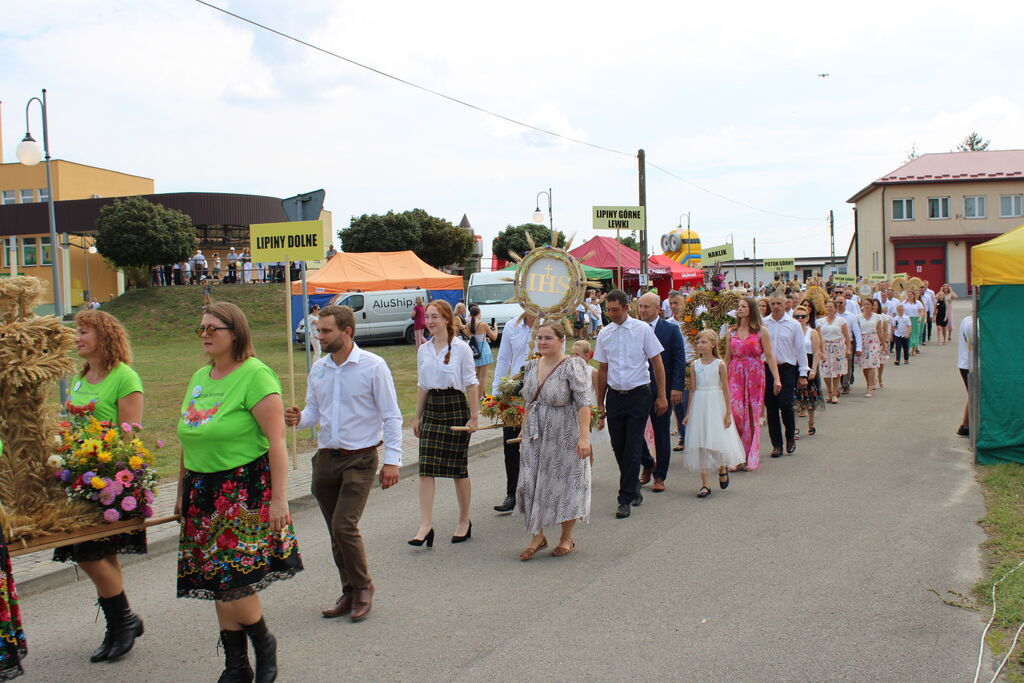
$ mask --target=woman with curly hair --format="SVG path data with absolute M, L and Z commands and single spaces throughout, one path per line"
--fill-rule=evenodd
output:
M 105 312 L 97 310 L 84 310 L 76 314 L 77 352 L 85 360 L 81 370 L 74 378 L 66 406 L 89 409 L 95 419 L 116 425 L 141 423 L 143 411 L 143 386 L 138 374 L 128 364 L 132 361 L 130 346 L 126 331 L 117 319 Z M 62 562 L 73 561 L 83 570 L 96 587 L 99 602 L 106 620 L 106 633 L 101 645 L 91 655 L 90 662 L 114 661 L 132 649 L 135 638 L 143 634 L 143 621 L 130 609 L 124 589 L 123 573 L 117 554 L 145 554 L 147 550 L 145 529 L 57 548 L 52 559 Z

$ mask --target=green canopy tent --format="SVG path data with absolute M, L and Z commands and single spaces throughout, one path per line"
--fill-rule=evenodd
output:
M 1024 331 L 1020 312 L 1024 306 L 1024 225 L 989 241 L 971 248 L 971 279 L 974 286 L 974 323 L 971 347 L 973 363 L 970 382 L 970 431 L 977 463 L 986 465 L 1008 462 L 1024 463 L 1024 412 L 1019 408 L 1020 378 L 1024 372 L 1020 355 L 1020 340 Z
M 609 280 L 613 279 L 614 275 L 612 270 L 608 269 L 592 267 L 581 264 L 585 275 L 588 280 L 594 281 Z M 511 264 L 502 270 L 510 270 L 514 271 L 518 268 L 518 264 Z

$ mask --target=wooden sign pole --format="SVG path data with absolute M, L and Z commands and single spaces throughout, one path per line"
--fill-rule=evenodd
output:
M 284 257 L 285 271 L 285 299 L 287 342 L 287 359 L 290 393 L 290 405 L 296 405 L 295 388 L 294 357 L 292 340 L 293 326 L 291 311 L 291 287 L 290 262 L 286 253 Z M 291 430 L 291 443 L 292 469 L 298 469 L 297 448 L 297 428 L 293 426 Z

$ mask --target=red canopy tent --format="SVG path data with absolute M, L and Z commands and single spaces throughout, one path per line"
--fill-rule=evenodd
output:
M 663 255 L 659 254 L 650 257 L 650 261 L 657 264 L 670 267 L 672 272 L 672 288 L 678 288 L 685 284 L 696 286 L 704 282 L 704 274 L 702 269 L 693 268 L 685 266 Z
M 569 252 L 587 266 L 616 270 L 618 282 L 638 280 L 641 262 L 639 252 L 623 245 L 612 238 L 598 235 Z M 665 286 L 666 291 L 671 287 L 672 273 L 671 267 L 648 258 L 648 271 L 653 281 L 664 280 L 655 284 Z M 628 289 L 632 289 L 632 283 L 622 285 Z

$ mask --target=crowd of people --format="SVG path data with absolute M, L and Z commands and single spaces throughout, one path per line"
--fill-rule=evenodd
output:
M 496 336 L 473 305 L 464 312 L 442 300 L 418 303 L 412 315 L 430 339 L 417 339 L 417 399 L 411 430 L 419 440 L 419 521 L 409 544 L 424 551 L 435 546 L 436 479 L 453 479 L 458 518 L 449 541 L 455 545 L 472 539 L 472 489 L 468 465 L 469 435 L 479 428 L 480 399 L 492 359 L 496 365 L 489 392 L 498 395 L 500 382 L 521 372 L 522 424 L 503 428 L 506 496 L 493 510 L 520 515 L 530 539 L 517 557 L 526 562 L 549 545 L 545 529 L 559 527 L 551 556 L 563 558 L 576 550 L 575 526 L 591 516 L 593 444 L 609 442 L 619 470 L 614 517 L 626 520 L 643 501 L 643 486 L 665 493 L 673 452 L 682 452 L 682 466 L 699 478 L 698 499 L 729 487 L 731 475 L 761 468 L 760 429 L 767 424 L 774 459 L 796 453 L 798 439 L 815 436 L 815 412 L 838 404 L 855 389 L 859 366 L 868 399 L 884 387 L 883 368 L 909 363 L 938 329 L 938 344 L 948 343 L 953 295 L 945 285 L 938 294 L 924 287 L 899 299 L 884 285 L 865 298 L 840 285 L 817 297 L 808 289 L 778 287 L 762 297 L 742 296 L 724 328 L 685 335 L 687 291 L 672 291 L 665 301 L 651 291 L 631 300 L 623 290 L 587 294 L 583 315 L 598 317 L 596 344 L 576 336 L 578 318 L 539 321 L 526 312 L 505 326 L 495 360 L 490 355 Z M 386 490 L 397 483 L 402 462 L 402 416 L 391 371 L 383 358 L 355 344 L 356 319 L 351 309 L 333 304 L 316 311 L 316 336 L 323 354 L 310 370 L 304 407 L 285 407 L 277 374 L 255 356 L 247 317 L 235 304 L 220 302 L 205 307 L 196 334 L 208 362 L 192 374 L 183 397 L 177 430 L 182 446 L 175 511 L 180 515 L 177 596 L 213 601 L 226 663 L 221 681 L 273 681 L 277 674 L 277 641 L 265 622 L 259 592 L 304 570 L 287 500 L 286 426 L 317 429 L 318 446 L 312 461 L 312 491 L 324 518 L 340 584 L 340 596 L 321 611 L 324 618 L 366 619 L 372 610 L 375 587 L 358 524 L 375 480 Z M 94 406 L 94 417 L 117 424 L 143 421 L 144 394 L 124 328 L 107 312 L 86 309 L 75 317 L 82 368 L 72 383 L 69 407 Z M 90 661 L 113 661 L 130 651 L 145 625 L 129 604 L 119 554 L 147 552 L 144 530 L 57 549 L 55 560 L 76 563 L 94 584 L 107 629 Z M 970 317 L 960 325 L 960 368 L 966 385 L 969 368 L 963 349 L 970 337 Z M 23 653 L 23 635 L 0 655 L 16 658 Z M 805 433 L 797 426 L 799 417 L 808 418 Z M 967 434 L 966 410 L 959 434 Z
M 219 252 L 213 252 L 207 257 L 200 248 L 190 257 L 179 262 L 154 266 L 151 270 L 151 285 L 156 286 L 187 286 L 213 282 L 220 284 L 284 283 L 286 270 L 290 270 L 290 279 L 294 281 L 300 278 L 300 266 L 298 262 L 259 262 L 253 261 L 249 246 L 238 249 L 232 246 L 227 248 L 223 256 Z M 325 254 L 325 259 L 329 260 L 338 253 L 332 243 Z

